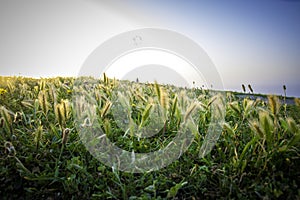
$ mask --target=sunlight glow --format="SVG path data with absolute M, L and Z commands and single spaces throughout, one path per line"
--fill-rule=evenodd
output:
M 114 77 L 118 79 L 123 79 L 125 75 L 129 73 L 135 69 L 142 66 L 151 65 L 158 65 L 166 67 L 175 72 L 179 75 L 190 85 L 187 86 L 193 87 L 193 81 L 196 83 L 204 83 L 204 80 L 201 76 L 200 78 L 194 66 L 186 60 L 178 55 L 172 52 L 160 49 L 141 49 L 139 50 L 132 51 L 124 54 L 112 61 L 105 71 L 108 77 Z M 145 74 L 143 78 L 150 82 L 153 82 L 153 78 L 160 72 L 158 70 L 157 74 Z M 169 74 L 165 74 L 166 79 L 172 79 L 172 77 L 169 77 Z

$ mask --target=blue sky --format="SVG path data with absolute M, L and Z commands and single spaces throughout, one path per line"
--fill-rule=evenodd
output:
M 177 1 L 166 0 L 162 1 L 154 0 L 149 1 L 127 0 L 112 0 L 108 1 L 86 0 L 39 1 L 31 0 L 24 1 L 18 0 L 1 0 L 0 7 L 0 75 L 19 75 L 39 77 L 52 76 L 76 76 L 81 66 L 90 53 L 103 42 L 115 35 L 138 28 L 151 27 L 164 28 L 176 31 L 189 37 L 199 44 L 206 52 L 214 63 L 223 81 L 225 89 L 241 91 L 241 84 L 251 84 L 255 92 L 282 94 L 282 85 L 286 83 L 288 96 L 300 96 L 300 85 L 299 81 L 300 73 L 300 1 L 287 0 L 215 1 L 199 1 L 195 0 Z
M 164 19 L 171 26 L 194 39 L 203 47 L 214 62 L 220 73 L 223 79 L 225 87 L 234 88 L 238 89 L 241 83 L 252 84 L 259 92 L 274 93 L 281 93 L 282 88 L 282 84 L 286 84 L 290 90 L 290 95 L 299 95 L 300 56 L 300 2 L 292 1 L 195 1 L 175 1 L 179 3 L 171 3 L 171 1 L 165 1 L 164 5 L 157 6 L 154 2 L 151 9 L 157 10 L 160 15 L 162 10 L 167 10 Z

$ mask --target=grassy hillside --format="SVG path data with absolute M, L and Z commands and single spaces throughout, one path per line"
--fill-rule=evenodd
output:
M 141 173 L 122 172 L 106 166 L 93 157 L 83 144 L 79 136 L 80 123 L 75 115 L 78 107 L 73 104 L 75 88 L 73 78 L 34 79 L 18 77 L 0 77 L 0 195 L 2 199 L 108 199 L 163 199 L 167 198 L 210 199 L 232 198 L 239 199 L 272 199 L 276 198 L 291 199 L 300 199 L 300 100 L 295 98 L 295 104 L 281 104 L 277 96 L 269 96 L 267 102 L 259 99 L 239 98 L 232 93 L 226 91 L 225 114 L 225 121 L 221 124 L 223 129 L 217 143 L 209 154 L 202 158 L 199 153 L 211 121 L 212 111 L 211 106 L 216 97 L 209 91 L 197 89 L 184 90 L 176 87 L 128 82 L 121 82 L 107 78 L 81 83 L 95 99 L 95 105 L 97 112 L 97 122 L 110 140 L 121 148 L 129 151 L 142 152 L 156 151 L 166 146 L 177 133 L 180 124 L 190 116 L 193 110 L 193 116 L 199 119 L 195 125 L 194 133 L 195 138 L 188 150 L 177 160 L 168 166 L 156 171 Z M 112 112 L 113 107 L 114 91 L 120 84 L 126 85 L 126 96 L 117 96 L 119 101 L 123 99 L 130 112 L 130 120 L 142 127 L 149 124 L 149 111 L 157 102 L 164 110 L 164 126 L 155 136 L 148 138 L 137 138 L 131 131 L 125 132 L 120 128 Z M 197 110 L 186 100 L 191 96 L 197 99 Z

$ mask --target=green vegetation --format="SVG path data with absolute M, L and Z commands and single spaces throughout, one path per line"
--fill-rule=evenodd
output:
M 109 139 L 123 149 L 138 152 L 146 152 L 155 151 L 167 145 L 176 134 L 180 123 L 192 115 L 199 118 L 194 141 L 186 152 L 177 160 L 161 170 L 136 174 L 118 171 L 106 166 L 93 157 L 81 142 L 78 131 L 78 124 L 72 99 L 75 78 L 34 79 L 18 77 L 0 77 L 0 195 L 2 199 L 163 199 L 167 198 L 210 199 L 272 199 L 276 198 L 291 199 L 300 199 L 300 100 L 295 98 L 295 104 L 281 105 L 279 98 L 275 96 L 268 96 L 266 101 L 257 99 L 241 98 L 230 92 L 226 92 L 226 115 L 222 133 L 216 145 L 210 153 L 203 158 L 199 157 L 200 149 L 210 121 L 212 102 L 216 99 L 208 90 L 192 89 L 182 89 L 171 86 L 124 82 L 128 86 L 127 97 L 121 95 L 117 96 L 130 115 L 129 124 L 133 121 L 139 126 L 124 132 L 118 125 L 112 114 L 114 96 L 111 91 L 121 83 L 104 76 L 104 80 L 94 80 L 90 91 L 96 100 L 96 107 L 99 124 Z M 134 130 L 149 124 L 149 117 L 156 103 L 162 107 L 164 119 L 162 128 L 157 135 L 149 138 L 140 138 L 133 135 Z M 197 96 L 197 104 L 187 104 L 187 96 Z

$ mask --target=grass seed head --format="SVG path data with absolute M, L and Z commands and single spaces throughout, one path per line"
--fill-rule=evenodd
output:
M 0 108 L 1 113 L 0 113 L 2 117 L 3 117 L 6 124 L 9 125 L 12 123 L 11 115 L 10 115 L 8 110 L 3 106 Z
M 103 119 L 104 115 L 105 117 L 111 107 L 112 105 L 113 104 L 109 101 L 107 101 L 103 109 L 102 108 L 101 116 Z
M 271 142 L 269 141 L 273 140 L 273 135 L 274 125 L 269 113 L 267 112 L 260 112 L 259 115 L 260 126 L 267 140 L 267 142 Z
M 207 105 L 207 107 L 210 107 L 213 102 L 217 99 L 217 96 L 215 96 L 211 98 Z
M 63 127 L 65 123 L 65 117 L 63 113 L 64 113 L 63 108 L 61 104 L 57 104 L 55 107 L 55 115 L 58 122 L 61 127 Z
M 70 131 L 70 130 L 71 129 L 67 128 L 65 129 L 64 129 L 62 137 L 62 143 L 64 146 L 67 142 Z
M 230 108 L 234 111 L 239 115 L 241 114 L 241 112 L 238 102 L 234 101 L 235 102 L 232 102 L 229 104 Z
M 161 88 L 155 80 L 154 86 L 155 84 L 155 90 L 158 97 L 159 100 L 161 96 Z
M 45 80 L 42 79 L 39 83 L 39 90 L 41 91 L 45 89 L 46 84 Z
M 103 80 L 105 85 L 108 85 L 109 81 L 109 80 L 105 73 L 103 73 Z
M 18 123 L 22 121 L 22 113 L 20 112 L 16 112 L 16 114 L 14 116 L 14 123 Z
M 176 95 L 172 103 L 172 108 L 171 112 L 172 116 L 174 115 L 178 105 L 177 106 L 178 102 L 178 99 Z
M 62 100 L 61 101 L 62 111 L 65 118 L 67 121 L 70 117 L 70 110 L 71 110 L 69 101 L 66 99 Z
M 44 114 L 46 115 L 49 109 L 48 106 L 47 93 L 43 90 L 42 89 L 39 93 L 38 98 L 38 100 Z
M 257 121 L 253 121 L 255 122 L 251 122 L 252 128 L 255 133 L 261 137 L 259 138 L 264 138 L 264 134 L 259 125 Z
M 169 102 L 168 96 L 165 90 L 161 88 L 160 91 L 160 102 L 161 106 L 165 109 L 168 109 L 168 104 L 169 106 L 168 100 Z
M 52 83 L 51 86 L 49 88 L 48 92 L 48 96 L 50 100 L 52 103 L 56 103 L 56 94 L 55 87 Z
M 191 115 L 193 111 L 197 108 L 197 104 L 196 103 L 192 103 L 187 110 L 184 117 L 184 122 L 188 121 L 187 120 Z
M 285 92 L 286 88 L 286 85 L 283 85 L 283 89 Z
M 36 145 L 36 149 L 39 149 L 39 147 L 42 135 L 43 130 L 43 126 L 39 126 L 35 132 L 35 138 L 34 138 Z
M 280 106 L 279 100 L 277 96 L 275 96 L 271 95 L 273 96 L 268 96 L 269 107 L 273 115 L 276 116 L 279 114 Z
M 293 118 L 287 118 L 287 122 L 289 127 L 290 132 L 294 133 L 294 134 L 298 132 L 299 130 L 295 121 Z
M 153 105 L 151 103 L 147 105 L 142 115 L 142 118 L 140 126 L 142 127 L 148 118 L 149 116 Z

